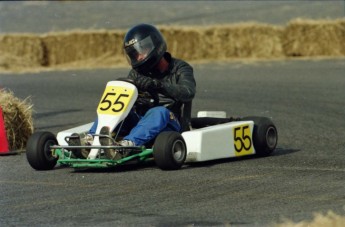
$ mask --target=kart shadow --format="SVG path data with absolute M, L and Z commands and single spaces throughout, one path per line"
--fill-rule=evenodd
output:
M 130 163 L 116 166 L 105 168 L 85 168 L 75 169 L 72 172 L 94 173 L 100 173 L 120 172 L 141 171 L 145 170 L 146 169 L 150 169 L 154 168 L 154 169 L 158 168 L 155 163 L 154 160 L 150 160 L 140 163 Z
M 280 148 L 276 148 L 276 149 L 271 155 L 267 156 L 261 156 L 255 155 L 239 157 L 226 158 L 222 159 L 213 160 L 201 162 L 186 163 L 187 165 L 186 169 L 191 168 L 196 168 L 213 166 L 219 164 L 235 162 L 238 162 L 248 160 L 258 159 L 272 157 L 277 157 L 283 155 L 287 155 L 300 151 L 300 149 L 292 149 Z
M 277 156 L 286 155 L 301 151 L 300 149 L 284 148 L 276 148 L 275 151 L 269 156 Z
M 255 156 L 257 155 L 239 157 L 227 158 L 207 161 L 199 162 L 190 162 L 185 164 L 179 171 L 188 170 L 188 169 L 197 168 L 208 167 L 216 165 L 225 163 L 238 162 L 248 160 L 258 159 L 272 157 L 272 158 L 277 157 L 284 155 L 288 155 L 300 151 L 300 149 L 295 149 L 278 148 L 270 155 L 265 157 L 261 156 Z M 104 172 L 102 173 L 116 172 L 120 172 L 141 171 L 145 170 L 160 169 L 156 165 L 153 159 L 145 162 L 139 163 L 130 163 L 122 165 L 106 168 L 94 168 L 74 169 L 73 173 L 74 172 L 93 173 L 97 173 Z

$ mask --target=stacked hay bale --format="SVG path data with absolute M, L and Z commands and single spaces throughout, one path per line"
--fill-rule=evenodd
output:
M 281 37 L 283 29 L 279 27 L 254 23 L 243 23 L 245 24 L 225 25 L 221 25 L 209 27 L 186 27 L 182 29 L 178 27 L 162 27 L 161 30 L 167 41 L 169 49 L 174 56 L 188 60 L 223 60 L 230 59 L 253 58 L 278 58 L 283 57 L 283 50 L 281 44 Z
M 32 134 L 34 129 L 33 125 L 32 114 L 32 106 L 28 99 L 22 100 L 14 96 L 13 92 L 4 89 L 0 89 L 0 107 L 2 108 L 5 125 L 6 132 L 10 150 L 22 150 L 25 148 L 27 140 Z
M 345 20 L 304 20 L 298 19 L 292 21 L 285 27 L 254 23 L 246 23 L 209 26 L 159 26 L 167 41 L 169 51 L 176 57 L 189 61 L 247 59 L 270 59 L 292 57 L 332 57 L 345 56 Z M 122 43 L 126 30 L 75 31 L 52 33 L 40 35 L 0 35 L 0 69 L 13 71 L 30 70 L 36 67 L 42 69 L 87 68 L 121 66 L 127 65 L 122 48 Z
M 10 35 L 0 35 L 0 68 L 11 71 L 20 71 L 21 69 L 30 68 L 40 67 L 46 65 L 45 60 L 45 50 L 43 44 L 41 40 L 38 36 L 27 34 L 14 34 Z
M 341 56 L 345 56 L 345 20 L 317 20 L 319 21 L 297 19 L 290 22 L 286 28 L 284 32 L 283 46 L 285 54 L 290 57 L 300 56 L 305 57 L 325 56 L 336 57 Z
M 47 50 L 46 58 L 49 66 L 75 65 L 76 66 L 81 65 L 86 68 L 101 66 L 108 66 L 114 64 L 126 62 L 122 51 L 121 44 L 124 36 L 124 32 L 116 31 L 76 31 L 53 33 L 41 36 L 41 39 Z

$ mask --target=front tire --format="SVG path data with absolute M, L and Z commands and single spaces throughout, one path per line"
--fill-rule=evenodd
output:
M 56 139 L 56 138 L 52 133 L 48 132 L 35 132 L 29 139 L 27 143 L 26 150 L 26 156 L 28 161 L 32 168 L 36 169 L 37 170 L 50 170 L 54 168 L 57 162 L 58 158 L 53 156 L 52 151 L 50 148 L 50 146 L 59 144 L 58 143 Z
M 240 120 L 246 121 L 244 120 L 250 120 L 254 121 L 253 139 L 254 147 L 258 156 L 267 156 L 271 154 L 275 149 L 277 145 L 278 141 L 278 135 L 276 127 L 273 122 L 269 118 L 265 117 L 246 117 Z
M 171 131 L 166 131 L 168 132 L 163 132 L 158 135 L 154 143 L 153 150 L 153 156 L 156 164 L 160 169 L 165 170 L 176 170 L 181 168 L 185 161 L 187 153 L 186 145 L 184 140 L 181 134 L 177 132 Z

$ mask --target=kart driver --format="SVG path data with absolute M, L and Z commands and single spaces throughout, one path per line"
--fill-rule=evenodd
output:
M 133 80 L 140 93 L 152 91 L 158 93 L 159 99 L 158 105 L 152 107 L 147 110 L 132 110 L 124 121 L 122 127 L 121 134 L 125 133 L 123 139 L 119 143 L 120 146 L 141 146 L 153 140 L 161 131 L 174 131 L 181 132 L 182 129 L 180 124 L 182 115 L 181 110 L 183 103 L 191 102 L 195 95 L 196 89 L 196 83 L 194 78 L 193 69 L 189 64 L 182 60 L 174 58 L 167 50 L 167 45 L 160 31 L 154 26 L 147 24 L 140 24 L 131 28 L 125 36 L 123 46 L 127 59 L 132 68 L 129 73 L 128 78 Z M 110 153 L 111 158 L 115 159 L 119 158 L 114 149 L 106 149 L 106 154 Z M 97 126 L 97 119 L 88 133 L 95 134 Z M 100 139 L 101 145 L 114 145 L 109 144 L 111 140 L 107 139 Z M 111 134 L 111 132 L 105 130 L 101 130 L 100 134 Z

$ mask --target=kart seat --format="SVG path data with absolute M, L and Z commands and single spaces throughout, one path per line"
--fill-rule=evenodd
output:
M 208 117 L 198 117 L 196 118 L 192 118 L 191 120 L 191 124 L 193 129 L 197 129 L 206 127 L 215 125 L 222 124 L 234 121 L 237 121 L 241 119 L 232 117 L 228 118 L 224 118 Z
M 183 103 L 181 109 L 181 115 L 179 120 L 181 125 L 181 132 L 190 131 L 192 129 L 191 122 L 192 103 L 192 102 L 193 101 Z
M 193 129 L 197 129 L 214 125 L 222 124 L 235 121 L 239 121 L 242 119 L 239 117 L 217 118 L 218 117 L 197 117 L 193 118 L 191 117 L 192 107 L 192 102 L 187 102 L 183 104 L 181 108 L 181 116 L 179 120 L 181 125 L 182 130 L 181 133 L 187 131 L 189 131 Z

